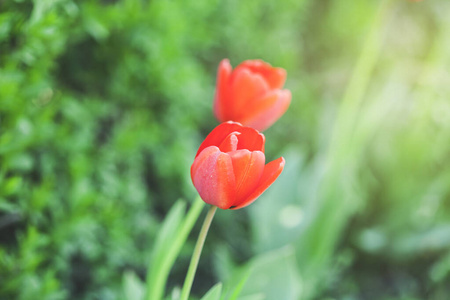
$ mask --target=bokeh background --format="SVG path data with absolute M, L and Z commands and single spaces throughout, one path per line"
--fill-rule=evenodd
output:
M 189 208 L 196 196 L 188 171 L 201 141 L 217 123 L 212 113 L 216 69 L 220 60 L 228 57 L 234 66 L 246 59 L 260 58 L 288 71 L 286 86 L 294 94 L 290 110 L 266 133 L 266 155 L 270 160 L 284 155 L 287 167 L 275 184 L 254 204 L 239 211 L 218 211 L 209 234 L 191 296 L 199 300 L 217 281 L 229 286 L 245 271 L 248 277 L 239 299 L 255 300 L 340 299 L 450 299 L 450 2 L 446 0 L 407 1 L 403 0 L 358 0 L 216 1 L 136 0 L 108 1 L 40 0 L 30 1 L 0 0 L 0 299 L 126 299 L 145 282 L 147 271 L 155 265 L 150 256 L 155 240 L 168 213 L 176 201 L 183 198 Z M 182 283 L 203 216 L 204 210 L 171 270 L 166 289 L 166 299 L 175 299 Z

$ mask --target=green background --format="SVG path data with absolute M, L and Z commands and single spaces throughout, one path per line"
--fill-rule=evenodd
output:
M 341 299 L 450 299 L 450 2 L 446 0 L 411 2 L 404 0 L 368 0 L 206 1 L 137 0 L 107 1 L 36 0 L 32 1 L 0 1 L 0 299 L 129 299 L 141 289 L 147 273 L 157 263 L 150 258 L 161 224 L 178 199 L 184 199 L 189 207 L 197 195 L 188 172 L 200 142 L 218 124 L 211 113 L 216 73 L 219 60 L 228 57 L 234 67 L 243 60 L 259 58 L 288 71 L 286 87 L 293 92 L 292 103 L 287 113 L 265 133 L 267 160 L 285 156 L 286 168 L 275 184 L 252 205 L 239 211 L 218 211 L 211 227 L 193 288 L 192 299 L 199 299 L 218 281 L 231 291 L 244 272 L 247 277 L 238 300 Z M 175 299 L 184 279 L 192 250 L 204 215 L 204 210 L 171 270 L 165 293 L 167 299 Z

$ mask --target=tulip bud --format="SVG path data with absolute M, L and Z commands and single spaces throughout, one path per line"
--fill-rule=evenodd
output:
M 191 177 L 194 185 L 203 201 L 223 209 L 237 209 L 247 206 L 257 199 L 276 179 L 281 174 L 285 163 L 284 158 L 281 157 L 265 165 L 264 144 L 265 140 L 264 135 L 253 128 L 245 127 L 235 122 L 225 122 L 216 127 L 201 144 L 191 168 Z
M 223 59 L 219 65 L 214 103 L 214 113 L 216 117 L 220 122 L 229 121 L 235 121 L 252 128 L 262 131 L 269 127 L 284 114 L 291 102 L 291 91 L 282 88 L 286 79 L 286 71 L 281 68 L 276 68 L 260 60 L 248 60 L 243 62 L 233 70 L 228 59 Z

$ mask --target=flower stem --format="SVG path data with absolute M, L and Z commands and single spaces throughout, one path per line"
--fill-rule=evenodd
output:
M 180 300 L 188 300 L 188 299 L 194 278 L 204 243 L 211 223 L 217 208 L 216 206 L 211 206 L 206 216 L 199 234 L 190 263 L 181 294 Z

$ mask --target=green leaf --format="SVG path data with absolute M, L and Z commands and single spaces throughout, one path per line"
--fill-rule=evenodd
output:
M 237 278 L 241 278 L 233 285 L 234 287 L 228 300 L 236 300 L 241 293 L 243 288 L 249 277 L 251 272 L 249 271 L 251 271 L 249 266 L 247 266 L 240 272 L 241 273 L 232 277 Z
M 161 231 L 159 232 L 148 270 L 147 279 L 147 295 L 146 299 L 151 300 L 159 300 L 163 297 L 167 279 L 170 271 L 178 255 L 198 217 L 205 203 L 198 197 L 183 220 L 183 212 L 185 208 L 185 203 L 177 202 L 170 211 L 163 224 Z
M 212 287 L 201 299 L 202 300 L 219 300 L 221 296 L 222 288 L 222 283 L 218 283 Z
M 145 290 L 144 283 L 138 278 L 134 272 L 127 271 L 123 276 L 123 290 L 125 298 L 125 299 L 142 300 L 144 296 Z
M 20 188 L 22 184 L 22 178 L 17 176 L 15 177 L 9 178 L 4 184 L 2 191 L 4 195 L 10 195 L 16 193 Z
M 183 213 L 186 205 L 183 201 L 178 201 L 173 206 L 165 219 L 157 237 L 152 253 L 149 268 L 148 266 L 147 283 L 147 293 L 158 299 L 155 295 L 159 295 L 163 293 L 165 285 L 165 281 L 164 277 L 161 273 L 163 268 L 163 264 L 166 258 L 165 257 L 169 249 L 173 243 L 183 217 Z
M 267 299 L 264 294 L 253 294 L 255 295 L 243 296 L 245 297 L 240 297 L 239 300 L 267 300 Z
M 309 199 L 309 194 L 314 184 L 313 179 L 304 169 L 304 154 L 293 149 L 282 154 L 286 159 L 286 165 L 280 177 L 258 200 L 258 205 L 253 205 L 249 207 L 249 212 L 251 219 L 252 231 L 254 238 L 254 248 L 257 253 L 263 253 L 280 248 L 298 239 L 298 235 L 304 219 L 306 207 L 304 199 Z
M 296 265 L 294 248 L 290 247 L 285 247 L 280 249 L 258 256 L 250 261 L 249 266 L 250 269 L 248 278 L 240 294 L 239 300 L 248 299 L 272 299 L 295 300 L 299 299 L 301 291 L 301 282 Z
M 181 223 L 186 205 L 183 201 L 177 201 L 173 206 L 166 217 L 164 221 L 160 231 L 156 239 L 152 253 L 151 260 L 154 264 L 155 263 L 161 262 L 160 258 L 164 255 L 165 251 L 169 248 L 172 242 L 175 237 L 175 235 L 179 228 L 179 224 Z
M 19 211 L 20 209 L 20 208 L 17 204 L 9 203 L 5 198 L 1 198 L 0 196 L 0 211 L 6 212 L 10 212 L 10 213 Z

